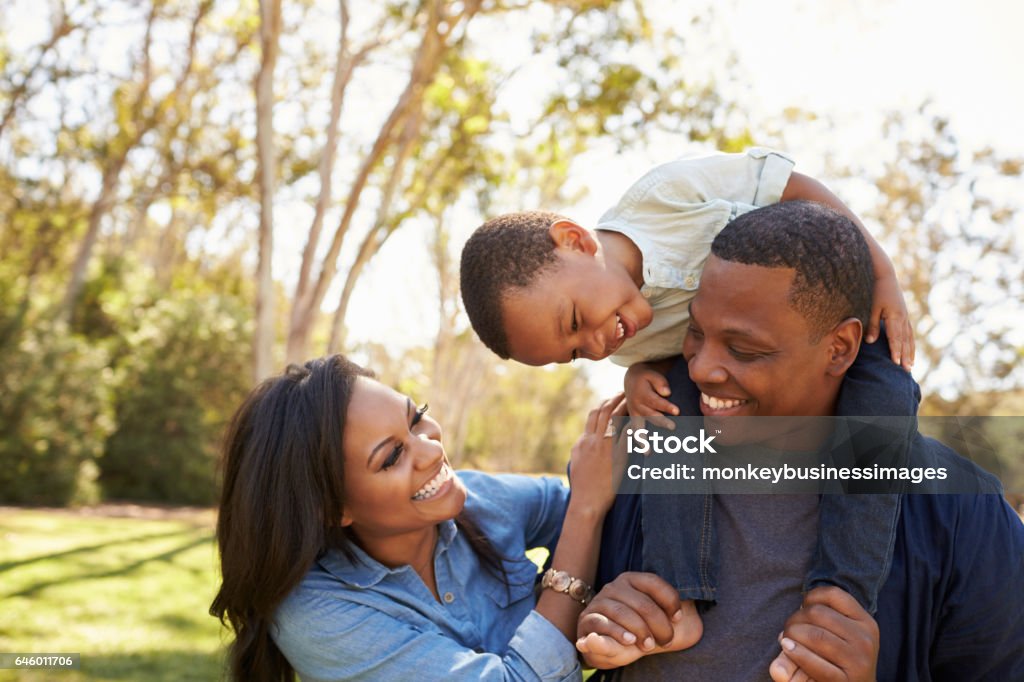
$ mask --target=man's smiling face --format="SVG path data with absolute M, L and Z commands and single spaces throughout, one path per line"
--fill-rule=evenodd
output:
M 832 416 L 840 382 L 848 363 L 838 362 L 835 334 L 829 331 L 814 343 L 808 319 L 791 307 L 789 296 L 795 272 L 792 268 L 771 268 L 722 260 L 712 255 L 706 265 L 699 290 L 691 305 L 691 321 L 683 343 L 683 352 L 692 379 L 701 391 L 701 410 L 708 417 L 745 416 Z

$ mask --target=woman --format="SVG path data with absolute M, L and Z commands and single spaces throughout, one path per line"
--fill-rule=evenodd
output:
M 408 398 L 373 380 L 372 374 L 338 355 L 295 366 L 255 388 L 235 416 L 226 438 L 224 482 L 218 524 L 223 583 L 210 611 L 236 631 L 229 662 L 234 680 L 291 680 L 295 670 L 303 680 L 498 679 L 574 679 L 581 676 L 574 645 L 576 622 L 593 580 L 602 519 L 614 499 L 612 438 L 605 436 L 610 419 L 625 409 L 620 395 L 593 411 L 571 455 L 572 498 L 558 479 L 452 471 L 442 445 L 440 426 Z M 537 570 L 523 552 L 531 547 L 552 545 L 564 527 L 538 598 L 534 593 Z

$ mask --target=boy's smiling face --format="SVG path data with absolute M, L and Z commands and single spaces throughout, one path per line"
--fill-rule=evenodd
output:
M 558 264 L 547 269 L 528 288 L 515 290 L 506 295 L 502 303 L 502 315 L 512 360 L 536 366 L 552 363 L 565 363 L 577 358 L 600 360 L 616 352 L 626 340 L 651 323 L 653 315 L 651 307 L 625 269 L 616 263 L 605 260 L 594 237 L 581 227 L 565 222 L 572 227 L 552 235 L 556 239 Z

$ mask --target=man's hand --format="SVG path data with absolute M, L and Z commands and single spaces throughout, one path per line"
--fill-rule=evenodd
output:
M 802 607 L 788 619 L 779 640 L 783 651 L 771 664 L 769 670 L 773 682 L 874 682 L 879 648 L 879 631 L 876 622 L 851 595 L 837 587 L 821 587 L 810 591 L 805 597 Z
M 649 363 L 636 363 L 627 370 L 624 379 L 626 402 L 630 416 L 641 422 L 637 427 L 641 427 L 644 418 L 661 428 L 674 429 L 674 422 L 665 416 L 666 414 L 675 416 L 679 414 L 678 408 L 667 399 L 671 392 L 666 377 Z
M 649 573 L 624 573 L 603 588 L 580 616 L 577 632 L 577 647 L 584 655 L 584 660 L 593 667 L 608 668 L 627 664 L 646 654 L 686 648 L 697 642 L 702 634 L 702 627 L 692 601 L 681 602 L 675 589 L 660 577 Z
M 665 646 L 656 645 L 650 650 L 643 650 L 639 644 L 623 645 L 610 636 L 597 634 L 593 632 L 577 640 L 576 647 L 583 655 L 584 662 L 590 667 L 601 669 L 608 669 L 626 666 L 647 655 L 686 649 L 694 645 L 702 637 L 703 625 L 692 601 L 685 601 L 678 612 L 672 618 L 673 637 Z
M 865 342 L 872 343 L 878 338 L 880 331 L 880 320 L 885 320 L 890 352 L 893 362 L 901 366 L 907 371 L 911 371 L 915 357 L 915 342 L 904 297 L 894 272 L 886 275 L 877 275 L 873 295 L 873 303 L 870 320 L 865 335 Z

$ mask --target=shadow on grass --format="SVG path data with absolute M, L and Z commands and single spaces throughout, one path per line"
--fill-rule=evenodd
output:
M 186 649 L 177 651 L 152 651 L 118 654 L 91 655 L 87 652 L 81 652 L 81 671 L 89 680 L 122 680 L 154 682 L 213 682 L 224 678 L 223 672 L 224 658 L 223 652 L 212 654 L 200 651 Z
M 81 581 L 121 576 L 127 575 L 148 563 L 156 561 L 170 562 L 175 556 L 194 548 L 212 542 L 214 538 L 213 533 L 205 532 L 203 534 L 177 547 L 157 555 L 137 560 L 113 570 L 99 571 L 66 577 L 59 579 L 39 582 L 19 591 L 5 596 L 12 597 L 30 597 L 49 587 L 69 584 Z M 134 540 L 150 539 L 158 536 L 145 536 Z M 49 557 L 62 556 L 58 554 Z
M 78 547 L 60 552 L 41 555 L 25 559 L 0 563 L 0 573 L 20 567 L 42 561 L 54 559 L 60 559 L 82 554 L 103 550 L 114 546 L 191 534 L 195 532 L 194 527 L 157 534 L 145 534 L 87 546 Z

